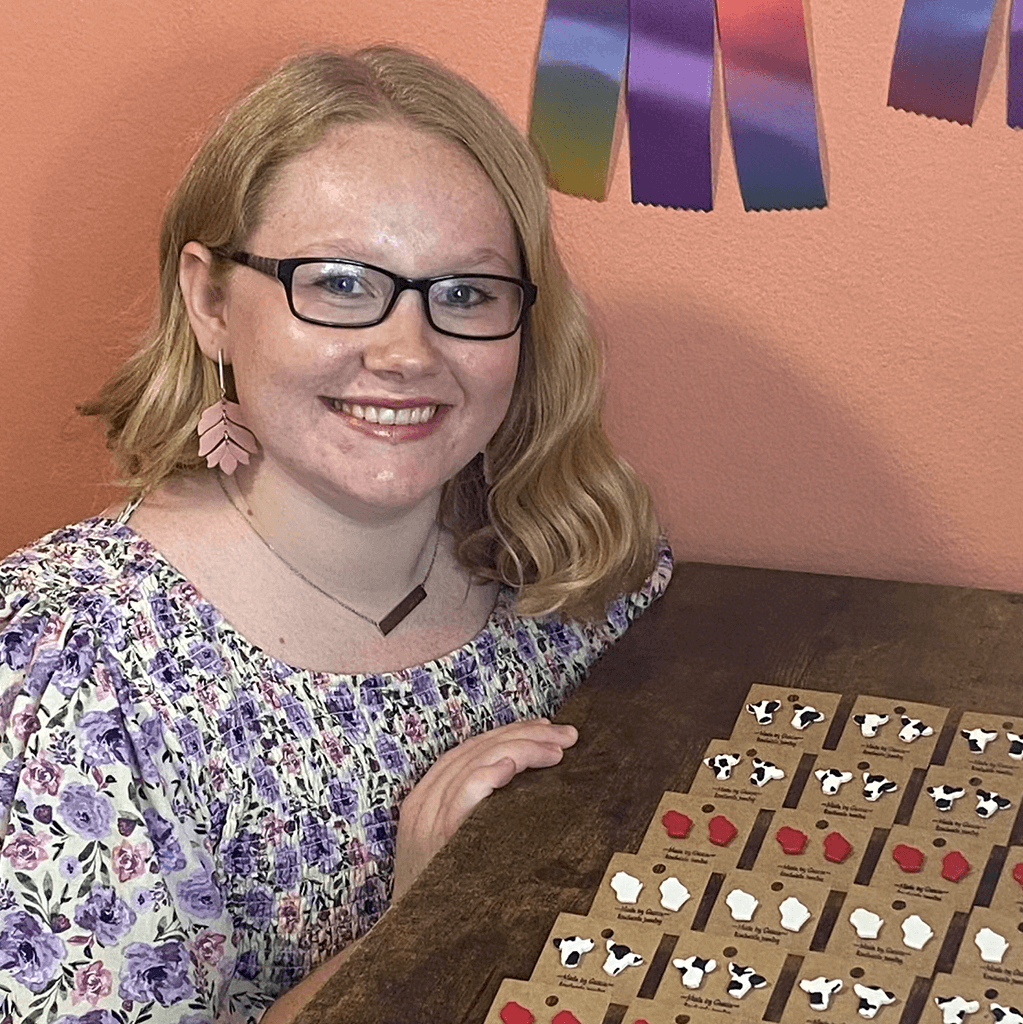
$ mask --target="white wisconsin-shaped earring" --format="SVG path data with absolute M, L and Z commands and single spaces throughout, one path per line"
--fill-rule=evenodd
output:
M 220 398 L 203 411 L 198 421 L 199 455 L 206 458 L 208 468 L 218 468 L 227 475 L 232 474 L 240 463 L 248 464 L 250 455 L 258 451 L 258 443 L 253 433 L 244 421 L 240 406 L 226 398 L 222 352 L 218 349 L 218 362 Z

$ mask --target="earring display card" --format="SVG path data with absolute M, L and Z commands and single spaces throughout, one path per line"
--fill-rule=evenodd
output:
M 1001 916 L 987 908 L 973 908 L 957 954 L 953 973 L 996 986 L 1017 1006 L 1023 1001 L 1023 936 L 1018 918 Z
M 892 898 L 867 887 L 854 886 L 847 894 L 826 948 L 829 952 L 850 951 L 854 958 L 909 967 L 921 975 L 931 974 L 954 911 L 952 907 L 917 899 Z
M 965 772 L 985 774 L 989 779 L 1023 778 L 1023 718 L 1010 718 L 974 712 L 965 712 L 961 718 L 945 762 L 948 768 L 962 768 Z
M 764 835 L 756 860 L 756 872 L 773 875 L 782 880 L 800 880 L 826 888 L 846 889 L 852 884 L 872 836 L 871 826 L 859 822 L 844 820 L 834 821 L 829 818 L 802 811 L 781 810 L 775 813 Z
M 914 766 L 925 766 L 929 764 L 949 713 L 947 708 L 922 703 L 902 702 L 888 698 L 860 696 L 856 701 L 843 729 L 836 751 L 838 755 L 872 760 L 877 771 L 882 771 L 885 763 L 908 764 Z
M 1008 841 L 1020 806 L 1020 799 L 1023 794 L 1023 780 L 999 778 L 941 766 L 930 766 L 915 805 L 910 824 L 948 837 L 981 838 L 988 844 L 1003 844 Z
M 502 983 L 483 1024 L 602 1024 L 610 1001 L 599 994 L 582 991 L 568 992 L 548 986 L 520 980 L 506 979 Z
M 619 854 L 613 854 L 589 911 L 589 916 L 605 920 L 632 921 L 655 925 L 661 930 L 671 933 L 690 929 L 711 873 L 710 868 L 689 866 L 682 870 L 677 866 L 640 854 Z
M 569 991 L 579 990 L 598 993 L 617 1003 L 627 1002 L 636 996 L 660 942 L 663 933 L 657 926 L 629 921 L 562 913 L 558 917 L 529 980 Z
M 881 1023 L 897 1024 L 901 1019 L 914 982 L 913 975 L 890 963 L 878 962 L 851 962 L 848 956 L 812 953 L 804 958 L 789 993 L 781 1020 L 782 1024 L 851 1024 L 859 1019 L 876 1019 Z
M 1023 921 L 1023 849 L 1015 846 L 1009 848 L 990 901 L 990 907 L 1000 915 L 1017 918 Z
M 760 1021 L 775 990 L 786 959 L 785 950 L 775 947 L 718 936 L 691 933 L 680 938 L 669 960 L 653 999 L 633 1001 L 623 1020 L 630 1022 L 641 1019 L 651 1024 L 673 1024 L 681 1017 L 691 1021 L 744 1022 Z
M 758 746 L 767 760 L 789 760 L 782 751 L 801 753 L 818 751 L 824 742 L 840 702 L 840 694 L 757 683 L 753 683 L 731 733 L 731 740 Z
M 730 802 L 756 808 L 776 808 L 782 806 L 801 758 L 801 751 L 785 748 L 765 750 L 758 744 L 747 745 L 730 740 L 714 740 L 706 748 L 698 771 L 690 788 L 690 793 L 719 803 Z
M 911 764 L 880 760 L 862 755 L 855 759 L 825 751 L 817 760 L 799 799 L 799 809 L 807 813 L 819 813 L 839 823 L 844 821 L 859 822 L 872 827 L 887 827 L 893 823 L 904 795 L 912 777 L 913 768 Z M 853 777 L 835 789 L 834 782 L 848 775 Z
M 747 843 L 757 815 L 757 807 L 732 801 L 715 801 L 701 798 L 695 795 L 666 792 L 660 802 L 638 851 L 645 856 L 661 859 L 670 866 L 677 864 L 709 868 L 716 871 L 726 871 L 736 865 Z
M 936 835 L 928 831 L 897 825 L 891 829 L 871 877 L 871 886 L 902 898 L 921 899 L 949 906 L 954 910 L 968 911 L 973 904 L 991 852 L 991 845 L 982 840 L 963 836 Z
M 754 871 L 734 871 L 725 877 L 707 922 L 705 932 L 789 951 L 809 950 L 829 892 L 827 887 L 808 882 L 789 879 L 780 880 L 765 872 L 758 866 Z

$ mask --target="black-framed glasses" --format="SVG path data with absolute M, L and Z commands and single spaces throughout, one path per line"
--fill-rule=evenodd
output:
M 518 330 L 528 309 L 536 301 L 537 287 L 527 280 L 489 274 L 453 274 L 417 279 L 406 278 L 379 267 L 350 259 L 309 257 L 275 259 L 238 251 L 215 251 L 218 256 L 249 267 L 282 282 L 292 314 L 302 321 L 329 327 L 362 328 L 379 324 L 391 313 L 401 292 L 410 289 L 420 292 L 427 321 L 436 332 L 452 337 L 476 340 L 497 340 L 509 337 Z

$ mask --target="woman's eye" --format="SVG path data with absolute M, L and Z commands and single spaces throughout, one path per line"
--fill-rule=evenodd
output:
M 323 274 L 317 282 L 317 286 L 336 296 L 362 296 L 365 292 L 362 281 L 355 275 L 349 274 Z
M 444 305 L 456 308 L 470 308 L 491 301 L 494 297 L 478 285 L 462 282 L 457 282 L 449 285 L 444 288 L 440 296 L 440 300 Z

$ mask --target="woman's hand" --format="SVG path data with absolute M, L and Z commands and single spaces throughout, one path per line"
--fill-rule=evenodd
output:
M 576 743 L 578 733 L 571 725 L 552 725 L 546 718 L 516 722 L 470 738 L 442 755 L 401 803 L 396 845 L 394 899 L 398 898 L 454 832 L 473 807 L 496 789 L 503 787 L 517 774 L 528 768 L 548 767 L 561 761 L 564 749 Z

